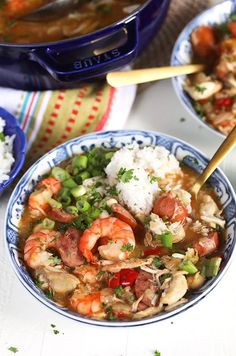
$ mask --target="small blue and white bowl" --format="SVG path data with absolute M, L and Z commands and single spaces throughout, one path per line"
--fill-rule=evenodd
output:
M 136 143 L 140 145 L 160 145 L 165 147 L 181 161 L 194 170 L 200 173 L 207 164 L 208 160 L 202 153 L 190 145 L 178 139 L 160 133 L 134 130 L 122 130 L 120 131 L 112 131 L 93 133 L 71 140 L 57 147 L 41 158 L 30 168 L 20 180 L 12 194 L 7 208 L 5 224 L 5 237 L 6 247 L 14 270 L 17 276 L 25 288 L 37 299 L 47 307 L 62 315 L 77 321 L 98 326 L 137 326 L 157 322 L 184 311 L 193 306 L 202 299 L 216 286 L 223 276 L 231 261 L 236 239 L 236 197 L 233 189 L 230 183 L 222 171 L 218 168 L 211 176 L 210 182 L 222 205 L 224 214 L 226 221 L 226 244 L 223 252 L 224 258 L 224 262 L 218 276 L 208 280 L 200 289 L 193 293 L 186 304 L 180 306 L 173 310 L 138 321 L 111 321 L 93 320 L 79 315 L 60 306 L 47 298 L 44 294 L 34 283 L 23 262 L 22 252 L 19 248 L 19 240 L 18 230 L 21 217 L 27 198 L 38 181 L 55 166 L 68 159 L 73 155 L 79 154 L 95 147 L 101 146 L 107 148 L 120 148 L 127 144 Z
M 13 165 L 9 174 L 9 179 L 4 181 L 0 185 L 0 196 L 6 188 L 11 184 L 16 177 L 20 171 L 23 165 L 25 160 L 27 142 L 26 144 L 26 138 L 24 133 L 15 117 L 4 109 L 0 107 L 0 117 L 4 120 L 6 124 L 4 130 L 4 134 L 9 136 L 16 135 L 13 144 L 13 154 L 15 161 Z
M 221 24 L 226 22 L 231 14 L 236 11 L 236 1 L 232 0 L 228 0 L 214 6 L 203 12 L 196 17 L 183 29 L 178 38 L 173 49 L 171 59 L 171 66 L 184 65 L 192 63 L 193 54 L 191 45 L 190 40 L 190 36 L 193 30 L 198 27 L 202 25 L 208 25 L 212 26 Z M 183 84 L 186 79 L 186 75 L 182 76 L 179 76 L 172 79 L 172 82 L 176 93 L 181 102 L 187 110 L 195 119 L 200 120 L 203 125 L 219 136 L 225 138 L 224 134 L 217 130 L 209 123 L 203 120 L 203 119 L 196 111 L 193 105 L 190 97 L 183 88 Z

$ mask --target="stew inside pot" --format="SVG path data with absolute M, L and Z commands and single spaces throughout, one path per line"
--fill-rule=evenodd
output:
M 20 20 L 20 18 L 45 4 L 51 2 L 47 0 L 4 0 L 0 2 L 0 41 L 6 43 L 17 43 L 24 44 L 46 42 L 57 41 L 86 34 L 107 26 L 127 16 L 145 2 L 145 0 L 98 0 L 82 1 L 78 7 L 64 14 L 59 18 L 45 22 L 31 22 Z

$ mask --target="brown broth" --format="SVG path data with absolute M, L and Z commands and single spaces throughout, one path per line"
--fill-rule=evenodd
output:
M 18 9 L 10 9 L 7 6 L 0 8 L 0 41 L 7 43 L 25 43 L 23 44 L 57 41 L 86 34 L 107 26 L 130 15 L 124 11 L 124 7 L 143 4 L 146 0 L 116 0 L 108 5 L 103 5 L 98 2 L 88 1 L 81 5 L 79 5 L 79 8 L 67 13 L 60 18 L 46 22 L 44 22 L 42 27 L 42 22 L 33 22 L 23 21 L 17 18 L 27 14 L 34 9 L 48 2 L 44 0 L 30 0 L 23 6 L 23 5 Z

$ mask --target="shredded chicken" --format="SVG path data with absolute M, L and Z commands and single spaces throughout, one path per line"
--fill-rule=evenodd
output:
M 153 307 L 149 307 L 144 310 L 138 312 L 133 315 L 133 319 L 136 320 L 137 320 L 147 317 L 152 316 L 159 313 L 164 309 L 163 305 L 158 305 L 160 306 Z
M 186 293 L 188 289 L 188 286 L 187 281 L 182 271 L 179 271 L 174 274 L 172 279 L 170 281 L 167 286 L 162 293 L 160 300 L 160 304 L 164 304 L 163 305 L 167 304 L 168 306 L 173 305 L 179 301 Z
M 209 228 L 201 223 L 198 219 L 196 222 L 195 222 L 191 225 L 191 229 L 198 234 L 203 235 L 201 236 L 205 236 L 207 237 L 209 233 Z
M 187 78 L 184 84 L 184 88 L 191 97 L 195 100 L 201 100 L 209 98 L 222 89 L 222 85 L 223 86 L 221 82 L 217 80 L 213 80 L 211 77 L 207 76 L 203 73 L 199 73 L 199 74 L 192 76 L 192 78 Z
M 174 304 L 170 305 L 171 306 L 167 306 L 163 309 L 165 309 L 165 311 L 169 311 L 172 310 L 178 306 L 184 304 L 189 300 L 185 298 L 181 298 L 179 301 Z
M 142 259 L 136 258 L 132 258 L 127 260 L 116 262 L 118 263 L 113 263 L 109 265 L 106 265 L 102 267 L 102 271 L 117 272 L 118 272 L 122 269 L 127 268 L 135 268 L 146 265 L 150 265 L 152 262 L 152 258 Z

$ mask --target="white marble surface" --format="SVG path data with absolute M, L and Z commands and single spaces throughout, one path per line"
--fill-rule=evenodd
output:
M 234 271 L 236 270 L 236 263 L 235 259 L 221 282 L 209 295 L 198 304 L 184 313 L 162 322 L 136 328 L 107 328 L 87 326 L 65 318 L 48 309 L 27 292 L 16 278 L 4 250 L 4 239 L 3 235 L 5 211 L 10 192 L 0 198 L 0 356 L 6 356 L 13 355 L 7 348 L 14 346 L 18 348 L 16 355 L 23 356 L 144 356 L 154 356 L 154 350 L 160 351 L 162 356 L 236 356 L 235 342 L 236 338 L 236 292 Z M 170 81 L 163 81 L 152 85 L 138 95 L 125 128 L 143 129 L 160 131 L 176 136 L 193 144 L 209 156 L 211 156 L 222 140 L 195 121 L 185 112 L 174 93 Z M 232 183 L 236 188 L 236 170 L 235 151 L 226 160 L 222 166 Z M 50 324 L 55 324 L 59 334 L 55 335 Z M 182 122 L 179 118 L 187 119 Z

